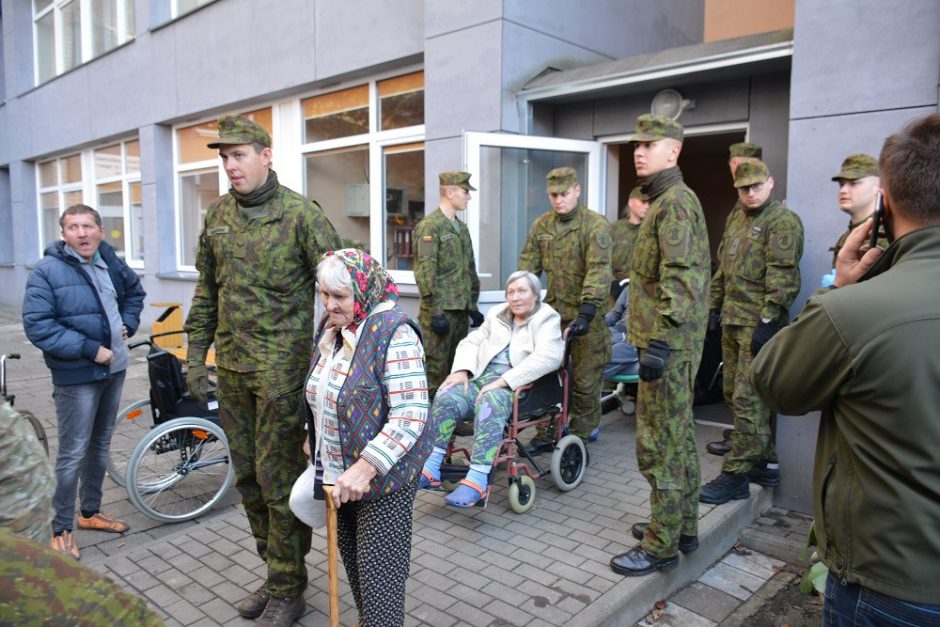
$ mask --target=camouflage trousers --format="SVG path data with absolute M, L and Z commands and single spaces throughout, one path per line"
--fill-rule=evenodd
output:
M 468 316 L 466 310 L 448 310 L 443 312 L 449 323 L 449 333 L 441 335 L 431 329 L 431 313 L 429 308 L 419 307 L 419 322 L 422 332 L 422 338 L 425 354 L 425 364 L 429 393 L 429 399 L 433 399 L 438 387 L 450 372 L 454 360 L 457 344 L 468 335 L 469 323 Z
M 218 373 L 218 395 L 222 425 L 229 442 L 237 487 L 241 495 L 259 555 L 267 564 L 267 590 L 274 597 L 283 598 L 295 596 L 303 592 L 307 583 L 307 573 L 304 559 L 311 546 L 311 529 L 295 517 L 289 507 L 289 497 L 294 482 L 306 469 L 308 462 L 302 450 L 305 437 L 304 420 L 299 411 L 299 404 L 302 400 L 304 369 L 294 366 L 287 369 L 241 373 L 219 368 Z
M 701 478 L 692 412 L 694 369 L 692 356 L 678 350 L 665 368 L 662 379 L 652 382 L 639 381 L 636 411 L 636 453 L 639 470 L 650 484 L 650 521 L 641 544 L 644 550 L 659 558 L 671 557 L 676 554 L 680 534 L 697 535 L 699 493 Z
M 490 364 L 479 377 L 469 381 L 466 392 L 462 385 L 454 386 L 440 393 L 435 399 L 432 409 L 432 422 L 435 441 L 433 446 L 446 449 L 458 422 L 473 415 L 474 419 L 474 436 L 470 464 L 492 466 L 503 439 L 504 428 L 512 412 L 513 402 L 513 391 L 508 388 L 492 389 L 477 401 L 477 397 L 481 388 L 495 380 L 511 367 L 503 364 Z
M 611 358 L 611 339 L 603 317 L 599 315 L 591 323 L 587 334 L 572 339 L 570 352 L 572 361 L 572 378 L 569 423 L 569 431 L 585 440 L 600 423 L 601 415 L 600 390 L 602 385 L 604 368 Z M 566 319 L 562 324 L 562 333 L 571 321 Z
M 145 627 L 162 626 L 163 622 L 151 611 L 143 600 L 124 590 L 117 584 L 87 567 L 81 565 L 70 556 L 50 548 L 48 544 L 40 544 L 4 528 L 0 528 L 0 625 L 131 625 Z
M 753 359 L 750 347 L 754 326 L 727 325 L 722 328 L 723 384 L 726 403 L 732 411 L 734 422 L 731 451 L 723 459 L 722 471 L 736 474 L 747 473 L 755 463 L 764 461 L 777 462 L 776 451 L 771 435 L 771 411 L 762 401 L 748 379 L 748 370 Z

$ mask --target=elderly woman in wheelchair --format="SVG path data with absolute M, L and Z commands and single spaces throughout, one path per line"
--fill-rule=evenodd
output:
M 458 421 L 474 417 L 474 437 L 468 474 L 444 502 L 457 508 L 468 508 L 487 501 L 489 475 L 502 440 L 505 426 L 513 410 L 513 390 L 560 368 L 564 353 L 559 314 L 540 299 L 541 284 L 535 275 L 525 270 L 511 274 L 506 283 L 506 303 L 490 309 L 482 325 L 459 343 L 450 375 L 444 380 L 439 388 L 432 407 L 430 426 L 435 439 L 433 451 L 424 466 L 418 487 L 429 489 L 441 489 L 441 466 Z

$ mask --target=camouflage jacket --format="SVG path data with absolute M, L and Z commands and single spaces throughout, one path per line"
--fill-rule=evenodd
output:
M 833 253 L 832 260 L 832 267 L 835 268 L 838 254 L 841 249 L 844 245 L 848 237 L 854 229 L 864 224 L 873 218 L 873 214 L 870 214 L 869 216 L 856 223 L 850 221 L 847 230 L 842 234 L 834 245 L 828 250 Z M 879 237 L 876 244 L 883 249 L 887 249 L 889 243 L 887 239 L 883 237 Z
M 627 334 L 628 342 L 640 348 L 646 348 L 652 338 L 665 342 L 675 351 L 692 351 L 690 356 L 696 363 L 702 349 L 708 312 L 707 305 L 710 265 L 709 240 L 700 202 L 694 192 L 683 182 L 678 182 L 653 199 L 638 234 L 631 266 Z
M 756 326 L 761 318 L 773 319 L 779 324 L 785 324 L 789 318 L 789 309 L 801 289 L 799 264 L 803 249 L 803 227 L 799 217 L 778 201 L 770 201 L 760 208 L 748 212 L 739 201 L 728 216 L 718 252 L 718 268 L 712 279 L 710 292 L 709 305 L 711 309 L 721 308 L 723 324 Z
M 54 470 L 34 430 L 25 417 L 20 414 L 4 399 L 0 405 L 0 459 L 4 460 L 0 468 L 0 527 L 8 527 L 14 532 L 22 534 L 37 542 L 48 544 L 51 539 L 51 525 L 53 516 L 52 499 L 56 484 Z
M 421 306 L 429 309 L 432 315 L 437 315 L 446 310 L 466 311 L 476 309 L 480 290 L 480 284 L 476 269 L 472 244 L 467 226 L 459 220 L 450 221 L 441 210 L 438 209 L 418 222 L 414 229 L 413 240 L 416 244 L 414 273 L 421 299 Z
M 612 242 L 611 255 L 612 277 L 616 282 L 628 277 L 635 244 L 640 225 L 631 223 L 626 217 L 618 220 L 611 225 L 611 236 Z
M 340 239 L 318 204 L 279 184 L 274 196 L 264 205 L 264 214 L 248 220 L 230 194 L 221 197 L 208 208 L 198 246 L 196 264 L 200 274 L 185 327 L 191 346 L 207 347 L 215 341 L 218 367 L 241 372 L 297 367 L 303 369 L 309 361 L 313 329 L 316 266 L 325 252 L 340 247 Z
M 546 212 L 537 218 L 530 229 L 518 263 L 518 269 L 531 271 L 538 276 L 544 271 L 547 278 L 546 302 L 559 312 L 563 323 L 567 323 L 577 317 L 580 303 L 592 303 L 602 312 L 608 303 L 611 275 L 610 256 L 611 248 L 610 225 L 606 218 L 580 204 L 575 210 L 576 215 L 568 221 L 562 221 L 554 211 Z

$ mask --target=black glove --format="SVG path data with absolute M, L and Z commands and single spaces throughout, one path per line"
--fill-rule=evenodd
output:
M 751 348 L 752 356 L 756 356 L 761 349 L 777 332 L 780 329 L 774 321 L 766 322 L 762 319 L 758 324 L 752 335 L 751 344 Z
M 639 361 L 639 376 L 642 381 L 649 382 L 655 381 L 662 378 L 663 372 L 671 352 L 671 348 L 667 343 L 654 339 L 649 341 L 647 349 L 643 351 Z
M 484 321 L 484 315 L 478 310 L 474 309 L 472 310 L 468 310 L 468 314 L 471 320 L 471 327 L 475 328 L 480 326 Z
M 430 325 L 432 331 L 440 335 L 444 335 L 448 333 L 450 329 L 447 317 L 443 314 L 440 314 L 432 316 Z
M 721 310 L 717 308 L 709 311 L 707 326 L 707 331 L 711 332 L 716 331 L 720 329 L 721 321 Z
M 579 308 L 579 313 L 576 319 L 568 325 L 569 335 L 575 337 L 587 334 L 590 323 L 593 319 L 596 313 L 596 305 L 589 303 L 582 303 Z
M 209 385 L 208 370 L 205 363 L 207 352 L 203 347 L 190 346 L 187 350 L 187 356 L 186 361 L 187 365 L 186 382 L 192 398 L 198 402 L 203 403 L 207 402 Z

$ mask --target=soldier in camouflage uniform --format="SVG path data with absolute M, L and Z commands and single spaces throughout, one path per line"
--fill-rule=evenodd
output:
M 611 236 L 612 244 L 611 255 L 612 277 L 617 290 L 612 289 L 612 295 L 615 290 L 619 295 L 620 288 L 619 281 L 628 278 L 636 239 L 640 225 L 649 207 L 649 199 L 642 191 L 640 187 L 635 187 L 630 193 L 627 205 L 627 215 L 618 220 L 611 225 Z
M 745 160 L 753 158 L 762 159 L 762 146 L 748 142 L 739 142 L 729 146 L 729 159 L 728 163 L 731 176 L 733 181 L 738 164 Z
M 823 287 L 830 285 L 835 276 L 835 268 L 837 256 L 849 235 L 855 229 L 873 218 L 879 187 L 879 165 L 877 159 L 867 154 L 859 153 L 846 156 L 838 173 L 831 180 L 838 183 L 838 200 L 840 209 L 849 215 L 850 219 L 847 230 L 840 236 L 834 246 L 828 249 L 833 253 L 831 279 L 823 281 Z M 884 249 L 888 246 L 887 238 L 879 237 L 877 244 Z
M 709 241 L 701 205 L 695 193 L 684 183 L 677 162 L 684 134 L 682 126 L 668 117 L 645 114 L 638 117 L 634 143 L 634 162 L 641 187 L 650 199 L 650 206 L 639 232 L 631 268 L 627 328 L 627 340 L 640 350 L 640 382 L 638 387 L 636 449 L 638 467 L 650 485 L 651 522 L 634 524 L 633 533 L 641 538 L 640 545 L 611 559 L 611 569 L 632 577 L 674 567 L 678 562 L 678 550 L 688 553 L 697 549 L 698 495 L 700 472 L 692 415 L 693 379 L 701 355 L 707 317 L 707 293 L 710 270 Z
M 701 488 L 700 501 L 719 505 L 730 500 L 749 498 L 749 481 L 768 486 L 777 486 L 780 480 L 771 426 L 772 415 L 749 382 L 747 372 L 753 358 L 764 344 L 789 321 L 789 309 L 800 290 L 799 264 L 803 248 L 803 226 L 798 216 L 779 202 L 771 199 L 774 181 L 765 164 L 758 159 L 746 159 L 736 168 L 734 184 L 739 194 L 739 201 L 728 217 L 718 253 L 719 266 L 711 281 L 709 303 L 711 324 L 720 318 L 722 334 L 723 376 L 724 397 L 735 419 L 731 450 L 723 462 L 721 475 Z
M 52 499 L 55 488 L 54 470 L 32 426 L 4 399 L 0 408 L 0 459 L 4 460 L 0 468 L 0 525 L 40 543 L 47 545 L 51 543 L 53 514 Z
M 562 328 L 570 328 L 573 377 L 569 418 L 569 431 L 587 441 L 597 440 L 601 415 L 600 392 L 603 370 L 611 355 L 611 341 L 603 316 L 596 316 L 597 309 L 604 306 L 607 301 L 611 279 L 610 255 L 611 251 L 610 225 L 607 219 L 580 203 L 581 188 L 575 170 L 569 166 L 553 169 L 547 176 L 547 191 L 553 210 L 538 217 L 530 229 L 518 263 L 518 270 L 527 270 L 538 276 L 544 271 L 547 278 L 546 302 L 559 312 Z M 553 434 L 540 429 L 533 440 L 531 450 L 537 452 L 554 448 Z
M 143 600 L 123 590 L 111 580 L 76 562 L 70 557 L 45 545 L 41 545 L 6 528 L 0 528 L 0 625 L 75 625 L 157 627 L 164 624 L 147 606 Z
M 464 223 L 456 218 L 456 212 L 465 210 L 475 188 L 471 186 L 469 172 L 449 171 L 439 174 L 440 192 L 439 209 L 419 221 L 414 229 L 413 240 L 416 244 L 414 273 L 420 295 L 419 322 L 422 328 L 429 393 L 432 399 L 441 382 L 450 372 L 457 345 L 468 334 L 468 314 L 472 319 L 474 327 L 478 327 L 484 319 L 477 307 L 480 288 L 472 245 L 468 229 Z
M 318 204 L 279 184 L 275 172 L 269 168 L 272 157 L 270 135 L 256 123 L 240 116 L 226 116 L 218 120 L 219 138 L 208 147 L 218 149 L 232 188 L 208 208 L 198 245 L 196 266 L 200 274 L 185 327 L 189 339 L 187 382 L 193 397 L 203 402 L 207 396 L 206 351 L 215 342 L 221 422 L 230 444 L 236 480 L 259 552 L 268 569 L 266 583 L 236 606 L 242 616 L 253 618 L 264 614 L 259 624 L 288 624 L 303 611 L 303 591 L 308 581 L 304 558 L 310 547 L 311 529 L 295 518 L 288 505 L 293 482 L 303 473 L 308 463 L 302 451 L 305 434 L 298 403 L 311 352 L 315 303 L 315 269 L 323 253 L 340 246 L 337 234 Z

